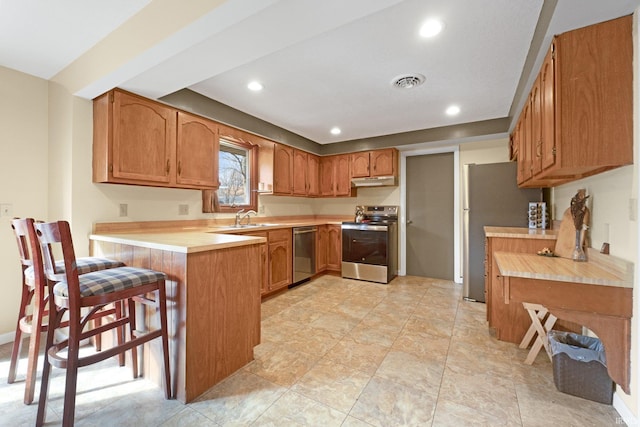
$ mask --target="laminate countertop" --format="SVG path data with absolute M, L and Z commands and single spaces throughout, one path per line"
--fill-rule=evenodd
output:
M 90 235 L 89 240 L 131 245 L 153 249 L 165 250 L 182 253 L 194 253 L 262 243 L 267 242 L 264 237 L 244 235 L 247 233 L 269 231 L 300 226 L 308 226 L 329 224 L 340 225 L 341 221 L 336 221 L 317 219 L 267 223 L 255 223 L 251 226 L 235 227 L 231 225 L 190 226 L 159 229 L 146 229 L 142 227 L 139 232 L 131 230 L 132 226 L 128 223 L 116 224 L 115 230 L 108 232 L 96 232 Z
M 557 239 L 558 230 L 546 229 L 532 229 L 521 227 L 508 227 L 486 226 L 484 228 L 486 238 L 487 237 L 516 238 L 539 239 Z
M 499 252 L 493 253 L 501 276 L 578 283 L 595 285 L 633 288 L 633 264 L 609 255 L 602 255 L 591 249 L 588 262 L 575 262 L 567 258 L 539 256 L 535 254 Z

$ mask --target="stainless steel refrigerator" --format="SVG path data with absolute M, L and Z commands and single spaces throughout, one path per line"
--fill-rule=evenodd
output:
M 465 193 L 463 209 L 463 248 L 464 252 L 463 295 L 465 299 L 481 302 L 485 302 L 485 280 L 484 275 L 485 243 L 484 226 L 528 227 L 528 203 L 542 201 L 542 189 L 520 189 L 517 185 L 517 162 L 511 162 L 487 164 L 468 164 L 463 166 L 465 185 Z

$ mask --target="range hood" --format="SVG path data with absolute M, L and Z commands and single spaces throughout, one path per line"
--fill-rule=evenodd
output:
M 395 176 L 382 176 L 378 177 L 372 177 L 352 178 L 351 183 L 351 187 L 363 187 L 386 186 L 395 186 L 397 185 Z

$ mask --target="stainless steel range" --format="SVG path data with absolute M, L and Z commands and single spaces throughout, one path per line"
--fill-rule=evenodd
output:
M 384 283 L 388 283 L 397 273 L 397 234 L 398 206 L 357 206 L 354 222 L 342 222 L 342 277 Z

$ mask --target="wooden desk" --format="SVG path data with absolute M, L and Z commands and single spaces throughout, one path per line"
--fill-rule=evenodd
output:
M 565 319 L 589 327 L 602 341 L 605 348 L 609 375 L 625 392 L 629 394 L 630 370 L 631 323 L 632 312 L 633 264 L 592 251 L 588 252 L 589 262 L 579 263 L 567 259 L 542 257 L 534 254 L 499 252 L 493 254 L 502 279 L 505 304 L 526 302 L 540 304 L 544 306 L 559 319 Z

